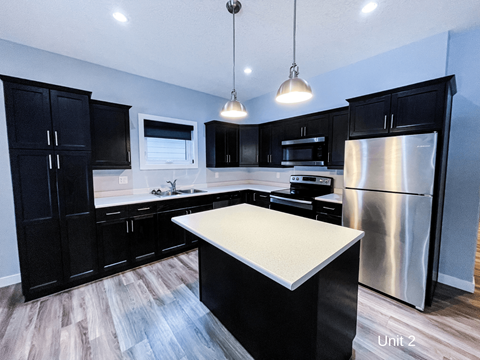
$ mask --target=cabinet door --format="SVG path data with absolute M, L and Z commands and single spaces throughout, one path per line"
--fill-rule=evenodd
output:
M 285 140 L 291 140 L 298 139 L 304 136 L 304 129 L 306 125 L 305 121 L 301 120 L 289 120 L 285 122 L 284 127 L 286 136 Z
M 271 159 L 270 166 L 277 167 L 281 167 L 281 162 L 283 158 L 283 149 L 281 143 L 285 139 L 284 134 L 284 125 L 280 123 L 275 123 L 277 124 L 272 124 L 271 129 Z
M 259 165 L 264 167 L 269 165 L 270 161 L 271 139 L 271 124 L 265 125 L 260 125 L 259 130 Z
M 330 133 L 328 141 L 329 146 L 328 167 L 343 167 L 344 163 L 345 143 L 348 137 L 348 110 L 332 113 L 330 115 Z
M 55 170 L 53 168 L 51 151 L 38 150 L 34 151 L 28 150 L 11 150 L 10 156 L 15 206 L 15 212 L 23 292 L 27 299 L 31 299 L 32 295 L 54 289 L 63 284 L 60 233 L 60 227 L 58 213 Z
M 55 153 L 54 164 L 58 180 L 59 210 L 62 228 L 62 246 L 65 277 L 66 281 L 74 281 L 81 278 L 87 278 L 96 275 L 98 271 L 97 258 L 97 245 L 95 233 L 95 216 L 93 186 L 91 166 L 91 154 L 87 152 L 64 151 Z
M 238 142 L 238 125 L 226 126 L 225 125 L 226 148 L 226 153 L 228 156 L 228 167 L 239 167 L 239 159 L 238 152 L 239 154 L 238 147 L 239 149 Z
M 269 193 L 256 191 L 253 191 L 250 198 L 250 202 L 249 203 L 256 206 L 267 208 L 269 208 L 270 202 L 270 198 Z
M 182 247 L 186 247 L 187 243 L 186 234 L 185 230 L 176 224 L 171 221 L 171 218 L 177 216 L 184 215 L 188 214 L 184 208 L 180 210 L 175 210 L 162 212 L 158 213 L 158 237 L 160 244 L 160 250 L 162 254 L 167 254 L 172 252 L 179 251 Z
M 129 246 L 130 224 L 128 219 L 117 219 L 119 220 L 97 223 L 97 238 L 99 246 L 99 260 L 102 271 L 110 273 L 126 269 L 129 265 Z
M 50 109 L 50 99 L 49 90 L 44 88 L 20 84 L 4 82 L 5 107 L 7 122 L 9 147 L 20 149 L 53 149 L 53 137 Z
M 53 128 L 54 132 L 53 137 L 53 141 L 55 144 L 55 149 L 62 150 L 91 150 L 90 118 L 89 111 L 89 97 L 84 95 L 55 90 L 50 90 L 50 95 L 52 114 Z
M 357 136 L 378 135 L 388 133 L 388 118 L 390 114 L 390 105 L 391 95 L 386 95 L 350 103 L 350 136 L 353 137 Z
M 258 160 L 259 154 L 258 150 L 259 140 L 259 130 L 258 125 L 243 125 L 239 127 L 239 149 L 240 153 L 239 166 L 258 166 Z
M 207 205 L 205 205 L 188 208 L 187 211 L 190 214 L 192 214 L 213 209 L 212 203 Z M 191 233 L 187 231 L 185 231 L 186 235 L 186 241 L 187 245 L 191 245 L 197 243 L 198 241 L 198 237 Z
M 399 92 L 392 94 L 392 102 L 390 120 L 390 132 L 395 133 L 404 133 L 412 131 L 416 131 L 427 130 L 432 131 L 441 129 L 443 124 L 445 95 L 444 90 L 446 84 L 436 84 L 438 85 L 427 86 L 411 90 Z
M 329 117 L 328 113 L 323 115 L 319 115 L 309 118 L 305 122 L 304 137 L 310 138 L 308 137 L 324 136 L 328 136 L 329 130 Z
M 129 110 L 130 106 L 121 105 L 95 101 L 91 101 L 90 105 L 90 109 L 92 132 L 92 165 L 93 169 L 131 169 L 130 148 L 130 127 Z
M 131 224 L 132 241 L 131 245 L 132 253 L 132 261 L 135 263 L 141 263 L 154 260 L 156 255 L 157 232 L 156 231 L 156 214 L 149 214 L 136 217 L 130 220 Z

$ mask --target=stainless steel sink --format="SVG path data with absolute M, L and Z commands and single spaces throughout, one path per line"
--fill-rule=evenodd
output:
M 207 192 L 206 190 L 192 189 L 184 189 L 182 190 L 177 190 L 177 192 L 184 194 L 191 194 L 198 193 Z
M 172 196 L 179 195 L 183 194 L 177 191 L 174 192 L 169 190 L 170 191 L 163 191 L 159 192 L 158 190 L 155 194 L 155 195 L 162 197 Z

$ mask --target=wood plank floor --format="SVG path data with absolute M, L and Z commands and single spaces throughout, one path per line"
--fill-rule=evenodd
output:
M 252 359 L 247 352 L 198 299 L 197 251 L 185 253 L 80 287 L 24 304 L 20 284 L 0 288 L 0 360 L 34 359 L 61 360 L 80 359 L 84 360 L 177 359 L 183 360 L 192 359 Z M 423 313 L 360 286 L 357 336 L 354 342 L 354 360 L 395 359 L 480 359 L 480 246 L 479 242 L 476 261 L 476 293 L 471 294 L 439 284 L 433 306 Z

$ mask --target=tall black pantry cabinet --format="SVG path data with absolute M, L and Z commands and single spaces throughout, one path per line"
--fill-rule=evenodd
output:
M 23 293 L 27 301 L 82 283 L 94 277 L 98 271 L 97 265 L 93 184 L 91 165 L 91 150 L 89 104 L 90 92 L 61 87 L 4 76 L 0 76 L 4 83 L 5 103 L 17 232 Z

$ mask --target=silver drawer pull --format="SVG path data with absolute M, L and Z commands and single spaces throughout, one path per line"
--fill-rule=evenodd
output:
M 57 131 L 54 132 L 55 136 L 55 145 L 58 146 L 58 136 Z
M 384 129 L 386 129 L 387 123 L 387 115 L 385 115 L 384 120 Z
M 120 211 L 116 211 L 118 212 L 106 213 L 106 216 L 112 215 L 116 215 L 122 213 Z
M 52 168 L 52 158 L 50 153 L 49 155 L 49 166 L 51 170 Z
M 60 169 L 60 161 L 59 154 L 57 154 L 57 169 Z
M 334 208 L 323 206 L 323 209 L 331 210 L 335 210 L 335 208 Z
M 50 133 L 48 129 L 47 132 L 47 145 L 50 146 Z
M 269 196 L 265 195 L 258 195 L 263 198 L 267 198 Z
M 149 208 L 151 207 L 148 207 L 144 208 L 140 208 L 136 210 L 138 211 L 143 211 L 151 209 Z

